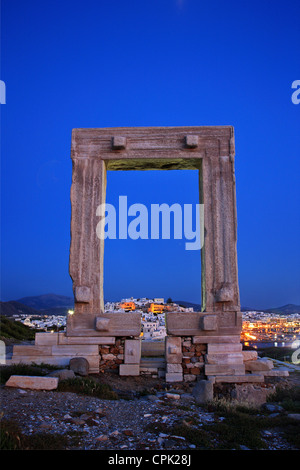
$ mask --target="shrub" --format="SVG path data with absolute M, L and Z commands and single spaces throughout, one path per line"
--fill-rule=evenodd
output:
M 17 364 L 13 364 L 8 366 L 4 366 L 0 367 L 0 383 L 5 384 L 11 375 L 16 375 L 37 376 L 44 376 L 48 374 L 52 370 L 58 367 L 46 364 L 33 364 L 35 363 L 29 364 L 19 363 Z
M 64 435 L 53 433 L 39 433 L 29 436 L 22 434 L 19 426 L 12 421 L 6 420 L 1 420 L 0 439 L 0 449 L 3 450 L 64 450 L 68 444 L 68 438 Z
M 109 385 L 100 383 L 94 379 L 89 377 L 77 377 L 73 379 L 69 379 L 62 381 L 60 381 L 58 386 L 57 391 L 72 392 L 76 393 L 105 399 L 114 400 L 118 399 L 118 395 L 113 391 Z

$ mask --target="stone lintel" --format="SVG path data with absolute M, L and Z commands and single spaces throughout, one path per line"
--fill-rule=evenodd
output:
M 241 328 L 238 323 L 238 317 L 235 311 L 222 311 L 218 312 L 166 312 L 166 320 L 167 334 L 175 336 L 223 336 L 235 336 L 240 335 Z
M 81 313 L 69 315 L 67 319 L 67 323 L 66 336 L 87 337 L 89 336 L 94 337 L 101 336 L 118 337 L 122 336 L 133 337 L 139 337 L 141 332 L 141 318 L 140 314 L 135 312 L 121 313 L 112 313 L 106 312 L 101 314 L 85 313 Z M 102 327 L 107 329 L 96 330 L 96 326 L 98 321 L 101 321 Z M 106 325 L 102 324 L 105 320 Z

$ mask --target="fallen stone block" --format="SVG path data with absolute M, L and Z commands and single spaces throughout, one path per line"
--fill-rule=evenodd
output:
M 248 350 L 246 351 L 242 351 L 243 358 L 244 362 L 249 361 L 257 360 L 258 356 L 257 351 Z
M 12 375 L 8 380 L 4 386 L 24 389 L 39 390 L 53 390 L 57 388 L 59 379 L 56 377 L 51 377 L 29 376 L 24 376 Z
M 255 405 L 261 405 L 266 403 L 268 395 L 270 394 L 270 390 L 267 388 L 259 385 L 248 383 L 242 384 L 236 384 L 234 388 L 231 393 L 231 398 L 239 402 L 244 402 L 249 403 Z
M 76 374 L 80 375 L 81 376 L 87 376 L 89 373 L 89 363 L 87 359 L 83 357 L 74 357 L 76 358 L 72 358 L 69 363 L 70 370 L 71 370 Z
M 259 374 L 269 377 L 285 377 L 289 376 L 289 371 L 286 369 L 281 369 L 283 370 L 277 369 L 272 369 L 274 370 L 258 371 L 256 372 Z
M 201 381 L 197 382 L 192 391 L 192 394 L 195 400 L 198 404 L 202 404 L 212 400 L 213 398 L 213 389 L 214 381 L 212 380 L 199 380 Z
M 256 372 L 257 371 L 267 371 L 273 369 L 273 362 L 270 360 L 256 360 L 254 361 L 246 361 L 245 363 L 245 367 L 246 371 Z
M 166 398 L 175 399 L 173 400 L 178 400 L 180 399 L 180 395 L 179 394 L 171 393 L 166 393 L 165 396 Z

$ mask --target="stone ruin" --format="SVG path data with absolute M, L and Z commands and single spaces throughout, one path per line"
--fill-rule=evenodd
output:
M 166 313 L 165 370 L 155 370 L 169 382 L 193 382 L 202 379 L 208 383 L 256 384 L 264 382 L 264 376 L 271 374 L 272 362 L 258 360 L 256 351 L 243 351 L 240 339 L 242 324 L 239 295 L 237 261 L 237 224 L 234 162 L 235 154 L 234 131 L 232 126 L 215 126 L 211 127 L 161 127 L 137 128 L 74 129 L 72 133 L 71 157 L 73 168 L 71 192 L 71 237 L 69 271 L 72 278 L 75 304 L 74 314 L 68 316 L 66 332 L 52 333 L 37 333 L 34 346 L 14 346 L 12 362 L 40 362 L 66 367 L 74 357 L 82 357 L 88 362 L 90 375 L 114 368 L 122 376 L 135 376 L 148 372 L 141 362 L 141 315 L 135 312 L 121 313 L 104 312 L 103 277 L 104 236 L 100 239 L 95 232 L 98 222 L 97 207 L 106 201 L 106 171 L 198 169 L 200 204 L 204 204 L 204 245 L 201 251 L 201 285 L 202 311 L 189 313 L 171 312 Z

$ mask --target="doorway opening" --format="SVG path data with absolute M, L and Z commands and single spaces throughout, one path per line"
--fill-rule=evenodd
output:
M 104 268 L 104 307 L 106 311 L 139 311 L 141 315 L 141 358 L 140 373 L 158 374 L 163 373 L 165 366 L 165 344 L 166 330 L 165 313 L 171 311 L 201 311 L 201 258 L 200 227 L 199 196 L 199 170 L 183 170 L 161 171 L 156 170 L 140 171 L 107 171 L 105 245 Z

